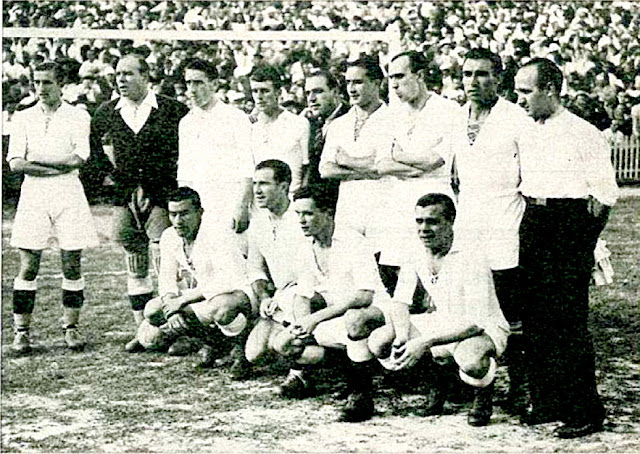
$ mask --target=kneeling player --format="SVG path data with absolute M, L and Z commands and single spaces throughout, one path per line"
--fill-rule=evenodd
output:
M 475 426 L 487 425 L 492 413 L 492 390 L 496 367 L 496 359 L 505 349 L 510 328 L 501 311 L 495 292 L 490 267 L 473 251 L 461 250 L 454 245 L 452 228 L 455 216 L 455 208 L 451 198 L 442 194 L 429 194 L 420 198 L 415 209 L 415 219 L 418 235 L 424 247 L 401 268 L 391 310 L 385 317 L 388 323 L 373 332 L 369 339 L 369 348 L 389 370 L 399 370 L 415 366 L 425 354 L 438 362 L 452 356 L 459 369 L 460 379 L 477 390 L 474 404 L 468 416 L 468 423 Z M 431 382 L 430 400 L 422 413 L 426 415 L 440 413 L 444 402 L 437 379 Z M 421 285 L 425 292 L 425 312 L 410 316 L 410 309 L 416 290 Z
M 181 187 L 170 196 L 168 202 L 169 216 L 172 226 L 163 232 L 160 242 L 161 259 L 159 279 L 159 296 L 148 303 L 144 310 L 145 319 L 138 332 L 138 340 L 146 349 L 154 349 L 167 344 L 184 335 L 199 337 L 214 346 L 213 340 L 221 341 L 218 332 L 233 338 L 237 344 L 235 362 L 231 370 L 233 378 L 242 378 L 246 363 L 243 351 L 247 323 L 255 314 L 248 287 L 240 253 L 230 246 L 231 241 L 226 241 L 223 232 L 215 237 L 199 233 L 203 211 L 197 191 L 187 187 Z M 215 357 L 215 352 L 211 352 L 211 356 L 203 359 L 204 365 L 211 365 Z
M 319 362 L 322 358 L 325 347 L 346 349 L 351 362 L 348 378 L 349 397 L 340 419 L 351 422 L 369 419 L 373 413 L 371 368 L 374 357 L 367 347 L 367 339 L 360 336 L 358 309 L 367 307 L 388 304 L 388 296 L 381 281 L 373 252 L 364 238 L 356 232 L 342 231 L 338 236 L 334 236 L 334 209 L 331 202 L 318 186 L 300 189 L 294 196 L 294 208 L 298 216 L 304 234 L 311 239 L 311 248 L 305 251 L 311 254 L 306 261 L 300 262 L 306 266 L 299 270 L 298 293 L 309 298 L 323 301 L 327 307 L 298 318 L 274 340 L 275 348 L 280 353 L 296 359 L 297 369 L 301 371 Z M 304 345 L 310 339 L 314 339 L 317 345 Z

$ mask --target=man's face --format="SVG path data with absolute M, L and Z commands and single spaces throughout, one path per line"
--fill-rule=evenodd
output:
M 446 219 L 444 215 L 444 206 L 440 205 L 432 205 L 424 207 L 417 206 L 415 209 L 415 219 L 418 236 L 425 247 L 434 253 L 440 253 L 445 250 L 450 245 L 453 238 L 453 222 Z
M 337 104 L 335 91 L 329 88 L 325 77 L 321 76 L 314 76 L 307 78 L 305 84 L 305 91 L 307 99 L 307 106 L 313 117 L 327 118 L 333 111 L 336 107 Z
M 258 110 L 260 112 L 270 116 L 278 111 L 278 93 L 276 90 L 272 81 L 266 81 L 260 82 L 252 80 L 251 79 L 250 84 L 253 99 Z
M 255 202 L 259 208 L 266 208 L 272 211 L 275 208 L 279 205 L 281 201 L 287 198 L 288 188 L 288 184 L 284 182 L 279 183 L 275 181 L 274 170 L 269 168 L 264 168 L 256 171 L 253 180 L 253 189 Z
M 317 208 L 314 200 L 310 198 L 299 199 L 294 202 L 294 209 L 298 216 L 301 228 L 305 236 L 317 238 L 324 232 L 326 232 L 331 224 L 331 218 L 330 214 Z
M 141 73 L 140 70 L 138 58 L 129 56 L 126 56 L 119 61 L 116 67 L 116 81 L 119 92 L 122 96 L 135 102 L 142 100 L 146 96 L 148 80 L 147 76 Z
M 490 60 L 484 59 L 469 59 L 464 62 L 462 71 L 464 91 L 469 101 L 476 105 L 484 105 L 492 103 L 497 97 L 497 91 L 499 82 L 498 77 L 493 70 L 493 66 Z
M 379 99 L 379 82 L 372 80 L 367 76 L 365 68 L 353 66 L 348 68 L 345 74 L 346 83 L 351 105 L 357 105 L 363 109 L 366 110 L 373 105 L 378 103 Z
M 537 68 L 534 66 L 528 66 L 519 70 L 515 78 L 515 90 L 518 97 L 518 104 L 526 110 L 529 116 L 538 121 L 547 119 L 553 112 L 553 104 L 551 103 L 549 90 L 540 89 L 537 85 Z
M 389 77 L 391 81 L 391 85 L 396 94 L 401 101 L 409 103 L 416 99 L 420 93 L 420 75 L 416 73 L 412 73 L 410 69 L 410 61 L 408 56 L 403 56 L 396 59 L 390 63 L 389 72 Z
M 186 239 L 193 240 L 197 235 L 199 228 L 202 215 L 202 209 L 194 207 L 192 200 L 184 200 L 180 201 L 168 201 L 168 213 L 170 221 L 179 236 Z
M 193 69 L 186 69 L 185 74 L 186 96 L 196 107 L 205 108 L 210 102 L 216 91 L 216 82 L 210 80 L 204 71 Z
M 36 92 L 36 96 L 38 97 L 39 101 L 48 106 L 54 107 L 60 102 L 61 96 L 61 88 L 56 80 L 54 71 L 34 71 L 34 84 Z

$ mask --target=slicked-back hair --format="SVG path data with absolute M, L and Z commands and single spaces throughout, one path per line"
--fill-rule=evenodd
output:
M 191 201 L 192 206 L 197 210 L 201 208 L 201 200 L 198 192 L 191 188 L 186 186 L 182 186 L 170 192 L 167 198 L 167 202 L 174 202 Z
M 368 55 L 361 55 L 358 59 L 350 61 L 346 61 L 345 68 L 353 67 L 357 67 L 362 68 L 366 70 L 366 76 L 371 80 L 384 80 L 384 74 L 379 64 L 379 59 L 376 57 Z
M 39 64 L 35 67 L 35 71 L 42 71 L 53 72 L 56 83 L 60 86 L 64 83 L 65 77 L 64 69 L 61 65 L 57 63 L 52 61 L 47 61 L 49 62 L 44 62 Z
M 126 58 L 135 58 L 138 62 L 138 67 L 139 73 L 147 77 L 149 77 L 150 68 L 144 56 L 139 53 L 134 52 L 130 52 L 123 56 L 120 60 L 121 61 Z
M 419 71 L 428 69 L 430 62 L 428 58 L 422 53 L 414 50 L 410 50 L 398 54 L 394 56 L 391 60 L 392 62 L 404 56 L 408 57 L 409 61 L 409 68 L 411 72 L 415 74 Z
M 452 199 L 448 196 L 444 194 L 440 193 L 430 193 L 422 196 L 416 203 L 416 207 L 425 207 L 437 205 L 440 205 L 444 207 L 443 214 L 448 221 L 453 222 L 456 216 L 456 210 L 455 205 Z
M 468 60 L 489 60 L 492 65 L 493 74 L 497 76 L 502 74 L 503 70 L 503 65 L 500 56 L 486 48 L 477 48 L 469 50 L 465 55 L 464 58 L 465 63 Z
M 249 80 L 257 82 L 272 82 L 274 89 L 278 92 L 285 84 L 283 74 L 280 68 L 276 66 L 272 65 L 262 64 L 263 65 L 258 65 L 253 68 L 249 76 Z
M 336 208 L 336 202 L 335 197 L 330 194 L 326 189 L 324 185 L 316 184 L 312 184 L 307 186 L 302 187 L 296 191 L 293 196 L 294 201 L 302 199 L 312 199 L 319 210 L 323 212 L 329 212 L 334 213 Z
M 330 90 L 339 89 L 338 81 L 336 79 L 330 72 L 324 69 L 317 69 L 307 76 L 307 78 L 316 77 L 324 77 L 326 81 L 327 86 Z
M 563 78 L 562 72 L 556 64 L 550 60 L 538 57 L 529 61 L 521 67 L 521 69 L 526 67 L 533 66 L 537 68 L 536 86 L 541 89 L 545 89 L 550 86 L 559 96 L 562 90 Z
M 274 176 L 274 180 L 278 183 L 286 182 L 287 184 L 291 184 L 292 180 L 292 174 L 289 165 L 282 161 L 274 159 L 262 161 L 255 168 L 256 171 L 263 169 L 272 169 Z
M 192 70 L 202 71 L 209 80 L 210 81 L 216 81 L 219 76 L 216 66 L 212 63 L 206 60 L 200 59 L 192 59 L 185 67 L 185 72 L 187 69 Z

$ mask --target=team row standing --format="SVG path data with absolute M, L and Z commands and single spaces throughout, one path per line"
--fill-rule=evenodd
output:
M 387 368 L 427 367 L 432 390 L 424 414 L 437 414 L 443 405 L 442 376 L 432 358 L 453 357 L 463 380 L 477 389 L 469 424 L 485 425 L 490 417 L 495 359 L 505 351 L 509 327 L 524 333 L 525 346 L 513 342 L 512 384 L 523 383 L 523 370 L 528 368 L 533 410 L 523 416 L 528 424 L 560 420 L 566 423 L 556 431 L 559 437 L 576 437 L 599 430 L 605 414 L 595 388 L 593 353 L 586 326 L 589 275 L 593 247 L 617 195 L 607 144 L 592 126 L 564 110 L 558 101 L 563 76 L 551 61 L 534 59 L 520 70 L 515 82 L 521 108 L 498 97 L 497 88 L 502 68 L 499 57 L 479 48 L 466 54 L 462 78 L 468 102 L 463 108 L 427 90 L 424 78 L 427 63 L 421 54 L 409 51 L 393 57 L 389 70 L 391 85 L 400 102 L 390 109 L 378 97 L 383 75 L 375 60 L 367 57 L 348 63 L 345 75 L 352 107 L 348 109 L 338 101 L 336 82 L 328 72 L 316 71 L 306 79 L 310 122 L 285 112 L 277 104 L 278 75 L 267 68 L 257 69 L 250 79 L 258 110 L 250 118 L 215 99 L 217 76 L 209 62 L 193 61 L 184 71 L 193 110 L 147 90 L 147 64 L 135 54 L 121 59 L 115 71 L 121 97 L 102 106 L 92 119 L 91 140 L 94 157 L 110 167 L 99 142 L 107 134 L 114 146 L 115 236 L 124 246 L 128 273 L 128 294 L 140 332 L 125 348 L 134 352 L 161 342 L 166 345 L 184 334 L 212 339 L 219 332 L 236 339 L 235 375 L 241 377 L 269 351 L 292 357 L 292 369 L 280 390 L 283 395 L 305 395 L 309 388 L 309 369 L 323 357 L 325 347 L 344 347 L 352 362 L 351 393 L 342 417 L 349 421 L 368 419 L 373 413 L 370 379 L 374 356 Z M 39 257 L 46 241 L 50 219 L 55 219 L 62 251 L 66 341 L 72 349 L 84 345 L 76 328 L 82 300 L 79 252 L 95 243 L 88 207 L 80 186 L 75 198 L 58 197 L 80 211 L 57 210 L 26 191 L 70 191 L 65 182 L 79 183 L 76 170 L 88 156 L 88 135 L 81 129 L 49 128 L 49 123 L 69 111 L 86 125 L 87 117 L 60 101 L 55 65 L 36 70 L 39 103 L 19 116 L 8 159 L 12 168 L 26 173 L 11 244 L 21 250 L 21 269 L 14 285 L 15 350 L 29 350 L 29 316 L 33 310 Z M 160 278 L 159 298 L 154 299 L 149 264 L 157 264 Z M 39 228 L 34 236 L 23 226 L 37 218 Z M 339 181 L 336 215 L 329 201 Z M 297 199 L 295 213 L 290 207 L 289 193 Z M 459 179 L 459 194 L 455 194 L 452 175 Z M 175 191 L 179 183 L 190 190 Z M 254 174 L 255 156 L 261 160 Z

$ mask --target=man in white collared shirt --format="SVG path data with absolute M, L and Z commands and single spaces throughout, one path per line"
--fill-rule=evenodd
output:
M 166 209 L 166 195 L 177 186 L 176 176 L 178 155 L 178 123 L 188 110 L 186 106 L 170 98 L 154 94 L 149 88 L 149 68 L 143 57 L 133 54 L 121 58 L 116 67 L 116 81 L 121 97 L 105 103 L 95 112 L 91 125 L 91 147 L 93 161 L 98 168 L 102 167 L 109 172 L 114 184 L 114 239 L 124 247 L 128 276 L 127 291 L 137 325 L 142 321 L 144 306 L 153 297 L 153 284 L 149 275 L 149 250 L 155 265 L 159 257 L 158 244 L 163 230 L 170 225 Z M 103 152 L 101 140 L 105 135 L 109 136 L 113 145 L 114 161 L 113 166 Z M 134 338 L 125 348 L 129 351 L 141 351 L 140 345 Z
M 308 150 L 309 140 L 309 124 L 308 120 L 285 110 L 279 106 L 279 94 L 283 84 L 282 76 L 275 66 L 256 66 L 249 75 L 252 94 L 256 107 L 254 116 L 256 121 L 251 124 L 251 150 L 256 164 L 269 159 L 278 159 L 288 164 L 292 173 L 292 182 L 290 190 L 292 193 L 302 185 L 303 169 L 309 162 Z
M 240 233 L 247 229 L 252 195 L 251 180 L 254 168 L 249 139 L 250 133 L 250 123 L 248 117 L 239 109 L 219 101 L 216 97 L 218 72 L 213 64 L 203 60 L 194 60 L 185 67 L 185 81 L 187 88 L 187 96 L 192 104 L 191 111 L 181 120 L 179 128 L 179 152 L 177 180 L 180 185 L 192 187 L 200 194 L 204 210 L 203 228 Z
M 332 178 L 340 181 L 339 192 L 335 216 L 336 230 L 353 229 L 366 237 L 374 252 L 379 252 L 375 236 L 380 233 L 375 227 L 376 215 L 376 207 L 379 202 L 379 183 L 375 165 L 375 161 L 377 150 L 391 144 L 390 125 L 388 119 L 388 108 L 380 99 L 380 90 L 384 75 L 376 58 L 366 56 L 347 63 L 345 78 L 352 107 L 346 114 L 336 119 L 329 125 L 319 167 L 322 178 Z
M 618 192 L 608 144 L 597 128 L 565 109 L 560 102 L 563 77 L 561 70 L 549 59 L 535 58 L 519 69 L 515 79 L 518 102 L 535 121 L 521 143 L 521 191 L 527 203 L 520 230 L 520 262 L 523 270 L 525 303 L 523 318 L 523 331 L 528 340 L 529 385 L 533 409 L 526 422 L 536 424 L 559 420 L 565 423 L 554 432 L 559 438 L 576 438 L 601 430 L 605 413 L 596 388 L 594 354 L 587 323 L 589 306 L 588 291 L 594 259 L 593 252 L 598 236 L 606 224 L 610 210 L 617 200 Z
M 521 288 L 518 265 L 519 241 L 518 231 L 525 207 L 524 199 L 517 188 L 520 182 L 520 158 L 519 143 L 526 128 L 532 121 L 522 108 L 498 96 L 498 87 L 502 71 L 502 63 L 499 56 L 486 49 L 474 49 L 466 53 L 462 69 L 464 90 L 469 101 L 461 110 L 461 118 L 456 122 L 457 130 L 455 152 L 455 164 L 459 180 L 458 214 L 455 221 L 456 241 L 468 248 L 476 249 L 486 256 L 492 269 L 496 291 L 502 309 L 513 330 L 520 330 L 522 297 L 518 294 Z M 510 385 L 510 402 L 515 413 L 523 413 L 525 405 L 521 335 L 510 337 L 508 354 Z
M 71 349 L 81 349 L 86 342 L 76 329 L 84 299 L 84 280 L 81 273 L 81 253 L 84 248 L 98 245 L 98 240 L 87 200 L 79 176 L 79 169 L 90 155 L 89 142 L 90 119 L 86 112 L 61 101 L 61 69 L 56 63 L 44 63 L 35 68 L 34 81 L 38 102 L 35 106 L 15 114 L 12 123 L 12 131 L 7 160 L 12 170 L 25 174 L 12 231 L 11 245 L 20 250 L 20 272 L 14 281 L 13 302 L 13 315 L 16 333 L 12 348 L 18 353 L 27 353 L 31 348 L 29 333 L 30 318 L 34 308 L 37 285 L 36 278 L 39 271 L 42 250 L 46 248 L 51 231 L 54 226 L 61 251 L 65 341 Z
M 381 191 L 384 195 L 380 198 L 381 213 L 380 218 L 386 222 L 384 237 L 387 241 L 382 246 L 380 264 L 393 267 L 399 266 L 407 254 L 417 246 L 411 214 L 417 199 L 426 192 L 438 192 L 453 196 L 451 184 L 451 142 L 454 122 L 458 117 L 459 107 L 456 103 L 428 90 L 425 80 L 429 62 L 424 56 L 416 51 L 406 51 L 392 58 L 389 69 L 391 86 L 400 102 L 391 109 L 393 138 L 392 144 L 376 155 L 376 168 L 381 178 Z M 393 286 L 392 282 L 389 287 L 392 292 Z

